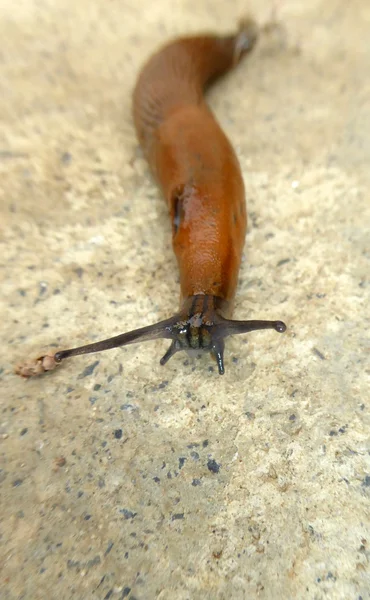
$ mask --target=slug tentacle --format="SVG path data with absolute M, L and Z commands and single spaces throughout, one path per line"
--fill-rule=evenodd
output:
M 279 332 L 285 331 L 286 325 L 280 321 L 233 321 L 222 316 L 228 308 L 223 299 L 211 296 L 199 295 L 186 299 L 181 310 L 172 317 L 154 324 L 115 336 L 101 341 L 70 349 L 59 351 L 53 356 L 39 357 L 33 366 L 29 363 L 17 372 L 24 377 L 30 377 L 54 368 L 65 359 L 78 355 L 98 352 L 128 345 L 133 343 L 153 340 L 163 338 L 172 339 L 171 344 L 167 351 L 160 361 L 161 366 L 166 364 L 171 357 L 179 351 L 183 350 L 191 352 L 196 351 L 210 352 L 216 359 L 220 376 L 225 373 L 223 358 L 225 337 L 235 334 L 239 334 L 262 329 L 273 329 Z

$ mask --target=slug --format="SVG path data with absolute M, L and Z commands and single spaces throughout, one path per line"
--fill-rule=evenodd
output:
M 17 372 L 26 378 L 52 369 L 64 359 L 77 355 L 96 352 L 137 342 L 165 338 L 172 341 L 160 362 L 163 366 L 179 350 L 210 352 L 216 359 L 219 373 L 224 374 L 224 341 L 227 336 L 263 329 L 271 329 L 283 333 L 287 327 L 282 321 L 236 321 L 230 319 L 237 283 L 246 231 L 247 220 L 244 185 L 240 167 L 233 148 L 205 101 L 203 93 L 212 82 L 231 69 L 253 48 L 257 39 L 257 29 L 253 20 L 245 20 L 236 34 L 227 36 L 205 35 L 176 39 L 155 53 L 142 68 L 133 93 L 133 116 L 138 139 L 154 176 L 167 203 L 172 224 L 172 239 L 180 274 L 181 303 L 179 311 L 168 319 L 105 340 L 79 347 L 60 351 L 19 367 Z

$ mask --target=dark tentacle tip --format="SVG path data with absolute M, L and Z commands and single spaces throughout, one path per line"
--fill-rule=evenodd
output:
M 164 355 L 160 360 L 160 363 L 162 366 L 165 365 L 174 354 L 177 353 L 178 349 L 177 345 L 175 341 L 172 341 L 172 342 L 170 346 Z
M 212 350 L 212 353 L 217 362 L 219 375 L 223 375 L 225 373 L 224 364 L 224 342 L 223 340 L 219 340 L 214 346 Z
M 287 327 L 285 323 L 281 321 L 276 321 L 275 324 L 275 330 L 280 333 L 282 333 L 286 331 Z
M 219 363 L 218 364 L 218 369 L 219 375 L 224 375 L 225 373 L 224 365 Z

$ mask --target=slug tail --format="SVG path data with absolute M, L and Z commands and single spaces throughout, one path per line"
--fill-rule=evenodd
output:
M 245 54 L 251 51 L 257 41 L 258 37 L 258 27 L 256 23 L 251 17 L 246 17 L 239 21 L 239 30 L 237 34 L 234 39 L 234 46 L 233 63 L 234 65 L 238 64 Z
M 251 19 L 246 19 L 240 23 L 238 32 L 231 35 L 220 36 L 208 34 L 181 38 L 171 42 L 155 53 L 143 67 L 136 84 L 133 95 L 133 115 L 138 138 L 147 156 L 150 154 L 150 149 L 156 131 L 171 110 L 180 105 L 201 105 L 204 101 L 203 93 L 209 85 L 236 65 L 246 53 L 252 50 L 257 40 L 258 30 L 255 22 Z

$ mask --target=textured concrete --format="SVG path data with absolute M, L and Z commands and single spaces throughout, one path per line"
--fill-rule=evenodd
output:
M 194 360 L 178 353 L 164 368 L 157 364 L 167 345 L 161 341 L 76 359 L 43 378 L 25 381 L 11 373 L 16 362 L 50 348 L 81 344 L 169 316 L 177 308 L 178 281 L 166 210 L 138 148 L 130 115 L 130 95 L 141 63 L 160 42 L 176 34 L 207 29 L 226 31 L 250 8 L 261 24 L 270 18 L 272 5 L 266 2 L 179 0 L 28 0 L 3 2 L 0 9 L 1 228 L 1 363 L 2 559 L 0 593 L 2 600 L 75 599 L 185 600 L 370 599 L 369 329 L 370 219 L 370 5 L 368 0 L 281 0 L 276 11 L 286 30 L 266 35 L 253 55 L 211 91 L 210 103 L 238 151 L 245 178 L 250 219 L 235 311 L 237 318 L 281 318 L 290 326 L 285 335 L 262 331 L 227 342 L 225 377 L 219 377 L 209 356 Z

